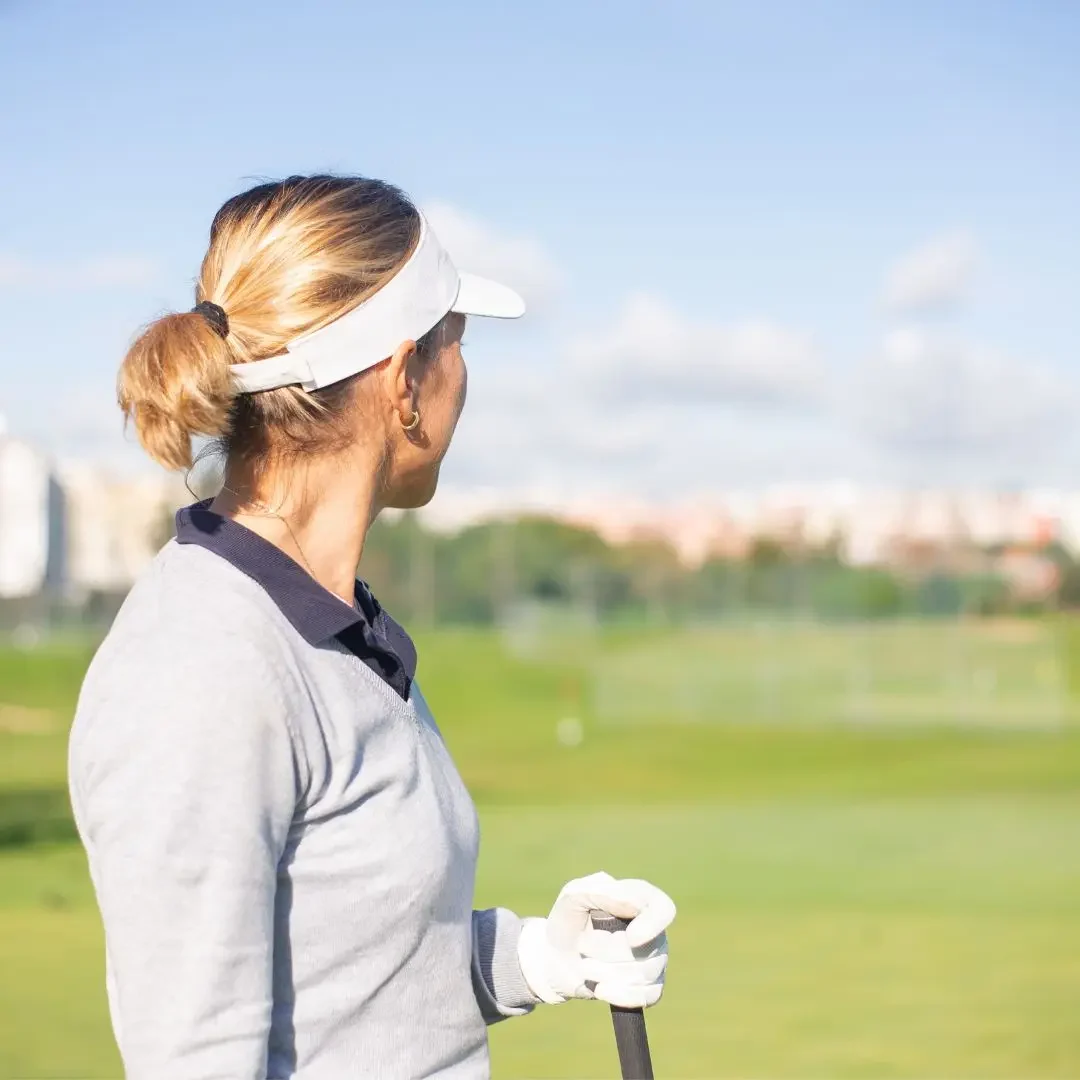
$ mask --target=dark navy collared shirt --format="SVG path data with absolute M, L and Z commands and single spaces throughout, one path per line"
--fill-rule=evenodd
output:
M 391 686 L 403 699 L 408 700 L 417 665 L 416 648 L 407 632 L 384 611 L 364 581 L 356 580 L 354 606 L 350 606 L 322 586 L 282 550 L 249 529 L 210 510 L 210 499 L 179 510 L 176 516 L 176 541 L 181 544 L 197 544 L 221 557 L 263 587 L 294 628 L 313 647 L 335 638 Z

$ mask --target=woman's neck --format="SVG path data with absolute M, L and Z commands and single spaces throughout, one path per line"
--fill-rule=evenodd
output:
M 356 574 L 368 530 L 381 508 L 377 501 L 376 470 L 347 458 L 325 458 L 296 469 L 280 469 L 256 478 L 250 469 L 228 466 L 222 490 L 210 506 L 215 512 L 237 521 L 289 555 L 325 588 L 350 604 L 354 595 Z

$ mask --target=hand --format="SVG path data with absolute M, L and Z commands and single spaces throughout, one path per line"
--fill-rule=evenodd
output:
M 664 892 L 647 882 L 635 879 L 618 880 L 602 872 L 569 882 L 560 893 L 548 917 L 525 919 L 517 953 L 528 988 L 543 1002 L 556 1005 L 572 998 L 595 998 L 626 1008 L 649 1007 L 661 997 L 668 956 L 666 929 L 675 917 L 675 904 Z M 608 932 L 592 929 L 590 915 L 595 910 L 632 921 L 625 931 Z

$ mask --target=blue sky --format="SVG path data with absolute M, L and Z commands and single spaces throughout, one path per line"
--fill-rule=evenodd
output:
M 534 304 L 526 323 L 469 329 L 470 406 L 444 476 L 449 486 L 624 491 L 652 496 L 725 487 L 846 478 L 869 483 L 1072 484 L 1080 456 L 1072 418 L 1080 396 L 1080 6 L 1064 2 L 848 2 L 436 4 L 193 2 L 177 5 L 0 0 L 0 146 L 0 317 L 3 321 L 1 406 L 10 427 L 64 454 L 131 462 L 110 397 L 115 369 L 135 328 L 164 309 L 187 306 L 210 219 L 221 201 L 257 178 L 328 169 L 377 175 L 400 184 L 431 212 L 457 260 L 512 278 Z

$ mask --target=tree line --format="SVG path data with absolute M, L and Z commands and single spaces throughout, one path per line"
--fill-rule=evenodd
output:
M 754 543 L 744 559 L 710 558 L 699 566 L 684 566 L 671 545 L 661 540 L 639 540 L 613 545 L 591 530 L 537 515 L 475 524 L 449 535 L 426 529 L 417 514 L 407 513 L 390 520 L 378 519 L 369 534 L 359 570 L 386 608 L 402 620 L 420 624 L 494 624 L 522 603 L 571 605 L 603 621 L 640 620 L 684 621 L 738 616 L 745 613 L 800 614 L 822 618 L 881 618 L 903 616 L 990 615 L 1031 608 L 1013 597 L 1006 582 L 993 574 L 934 570 L 913 574 L 878 566 L 853 566 L 845 562 L 836 543 L 812 550 L 797 549 L 763 538 Z M 1080 572 L 1062 552 L 1062 581 L 1080 596 Z

